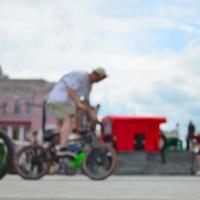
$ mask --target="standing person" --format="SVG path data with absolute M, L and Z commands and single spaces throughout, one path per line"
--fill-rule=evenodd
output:
M 38 136 L 38 132 L 37 131 L 33 131 L 31 141 L 32 146 L 33 145 L 37 145 L 38 143 L 38 138 L 37 138 Z
M 60 140 L 59 147 L 57 150 L 57 155 L 65 155 L 69 149 L 65 146 L 68 146 L 68 138 L 73 128 L 72 126 L 74 119 L 76 107 L 84 111 L 88 111 L 88 107 L 79 100 L 83 97 L 89 104 L 89 99 L 93 84 L 103 80 L 107 77 L 107 75 L 104 69 L 100 67 L 95 69 L 90 73 L 83 71 L 76 71 L 69 73 L 65 75 L 57 82 L 47 98 L 47 102 L 51 109 L 57 121 L 59 131 L 60 135 Z M 95 113 L 93 113 L 92 117 L 96 117 Z
M 186 146 L 187 144 L 186 149 L 188 152 L 190 149 L 190 142 L 193 138 L 195 134 L 195 126 L 191 120 L 188 125 L 188 132 L 186 140 Z

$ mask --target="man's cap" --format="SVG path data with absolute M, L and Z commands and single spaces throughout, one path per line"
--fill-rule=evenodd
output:
M 93 71 L 97 73 L 100 78 L 103 79 L 107 77 L 107 74 L 104 68 L 100 67 L 97 68 L 93 70 Z

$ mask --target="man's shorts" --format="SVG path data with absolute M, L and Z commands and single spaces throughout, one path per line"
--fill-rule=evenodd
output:
M 74 108 L 76 107 L 68 103 L 48 103 L 48 105 L 51 109 L 54 116 L 57 120 L 61 120 L 67 117 L 69 117 L 75 115 L 76 109 Z

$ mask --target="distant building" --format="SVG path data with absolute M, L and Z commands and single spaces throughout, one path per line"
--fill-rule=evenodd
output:
M 8 79 L 9 77 L 3 73 L 2 66 L 0 64 L 0 79 Z
M 22 143 L 31 139 L 31 134 L 35 131 L 39 132 L 38 137 L 42 140 L 41 126 L 42 128 L 42 108 L 43 102 L 46 96 L 52 88 L 54 84 L 41 79 L 10 79 L 4 75 L 3 76 L 2 69 L 0 71 L 0 87 L 0 130 L 4 132 L 12 138 L 16 142 Z M 53 122 L 52 116 L 50 119 Z

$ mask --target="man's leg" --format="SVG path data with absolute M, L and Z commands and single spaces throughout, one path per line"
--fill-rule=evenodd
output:
M 75 116 L 72 116 L 71 119 L 72 130 L 72 134 L 70 134 L 70 139 L 73 139 L 71 140 L 76 139 L 77 139 L 81 137 L 79 130 L 77 126 L 77 122 L 76 124 L 77 121 Z
M 69 136 L 72 131 L 71 118 L 72 117 L 65 117 L 63 120 L 62 125 L 60 129 L 60 147 L 63 148 L 61 147 L 66 147 L 68 144 L 68 140 Z

